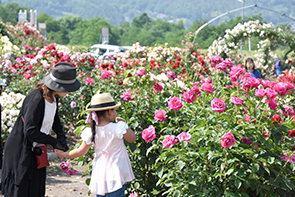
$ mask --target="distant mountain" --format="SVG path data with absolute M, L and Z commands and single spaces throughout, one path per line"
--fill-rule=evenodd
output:
M 89 19 L 96 16 L 108 19 L 108 21 L 114 25 L 120 25 L 125 22 L 130 22 L 135 17 L 139 16 L 142 12 L 146 12 L 151 18 L 161 18 L 172 22 L 180 20 L 184 20 L 185 27 L 189 27 L 194 22 L 199 19 L 208 19 L 208 20 L 234 9 L 242 7 L 242 0 L 161 0 L 110 0 L 4 0 L 0 1 L 4 5 L 10 2 L 15 2 L 21 5 L 36 9 L 38 13 L 44 12 L 56 18 L 59 18 L 69 14 L 81 16 L 84 19 Z M 295 0 L 244 0 L 245 2 L 244 7 L 255 4 L 263 7 L 268 8 L 295 18 Z M 243 15 L 249 17 L 262 13 L 263 19 L 274 24 L 285 22 L 295 22 L 293 21 L 273 12 L 267 11 L 256 7 L 254 8 L 246 9 Z M 223 17 L 214 23 L 216 24 L 242 14 L 241 10 Z

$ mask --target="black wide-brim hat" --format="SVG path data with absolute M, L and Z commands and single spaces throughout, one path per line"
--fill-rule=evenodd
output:
M 43 77 L 43 81 L 46 86 L 50 89 L 54 91 L 61 92 L 73 92 L 79 89 L 81 85 L 80 81 L 76 78 L 76 67 L 69 63 L 65 62 L 59 62 L 53 66 L 51 73 L 50 73 Z

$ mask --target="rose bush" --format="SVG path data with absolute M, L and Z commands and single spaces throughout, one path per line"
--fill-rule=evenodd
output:
M 138 43 L 123 56 L 116 57 L 114 61 L 101 62 L 89 54 L 52 45 L 30 50 L 26 55 L 18 57 L 11 65 L 1 72 L 0 76 L 6 79 L 8 86 L 4 91 L 11 92 L 21 92 L 25 95 L 50 69 L 54 64 L 60 61 L 70 62 L 78 68 L 78 77 L 82 84 L 80 90 L 64 98 L 60 106 L 60 113 L 66 125 L 72 123 L 78 135 L 86 126 L 85 121 L 86 117 L 85 110 L 93 94 L 100 92 L 111 92 L 116 102 L 123 103 L 118 110 L 118 116 L 122 116 L 137 135 L 137 140 L 135 144 L 126 144 L 130 157 L 135 176 L 135 180 L 127 185 L 126 193 L 141 196 L 277 196 L 294 196 L 295 175 L 294 150 L 294 103 L 294 85 L 287 81 L 279 83 L 271 81 L 253 79 L 233 59 L 224 59 L 217 55 L 212 58 L 207 58 L 201 54 L 189 43 L 183 48 L 172 48 L 168 46 L 142 47 Z M 91 168 L 94 150 L 92 148 L 86 156 L 77 159 L 79 165 L 87 165 Z M 71 107 L 72 100 L 76 104 L 74 108 Z

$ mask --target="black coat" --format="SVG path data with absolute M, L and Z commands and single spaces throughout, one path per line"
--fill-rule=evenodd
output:
M 36 161 L 35 156 L 32 151 L 32 142 L 51 145 L 55 148 L 66 151 L 68 148 L 65 140 L 66 138 L 58 114 L 58 108 L 56 112 L 52 129 L 57 135 L 57 139 L 51 136 L 40 132 L 43 120 L 45 107 L 45 101 L 41 90 L 33 89 L 26 97 L 24 101 L 19 114 L 12 130 L 5 143 L 4 150 L 4 156 L 2 170 L 2 190 L 13 187 L 11 184 L 21 187 L 31 181 L 33 172 L 37 172 L 32 168 L 36 168 L 36 164 L 32 163 Z M 1 191 L 5 193 L 10 191 Z M 38 185 L 34 186 L 38 188 Z M 58 99 L 56 103 L 58 104 Z

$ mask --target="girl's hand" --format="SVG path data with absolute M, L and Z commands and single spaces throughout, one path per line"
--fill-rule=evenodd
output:
M 122 118 L 120 117 L 116 117 L 116 122 L 120 121 L 127 122 Z
M 66 152 L 56 149 L 55 150 L 55 154 L 59 157 L 63 159 L 64 157 L 64 153 Z M 69 152 L 68 150 L 67 152 Z

